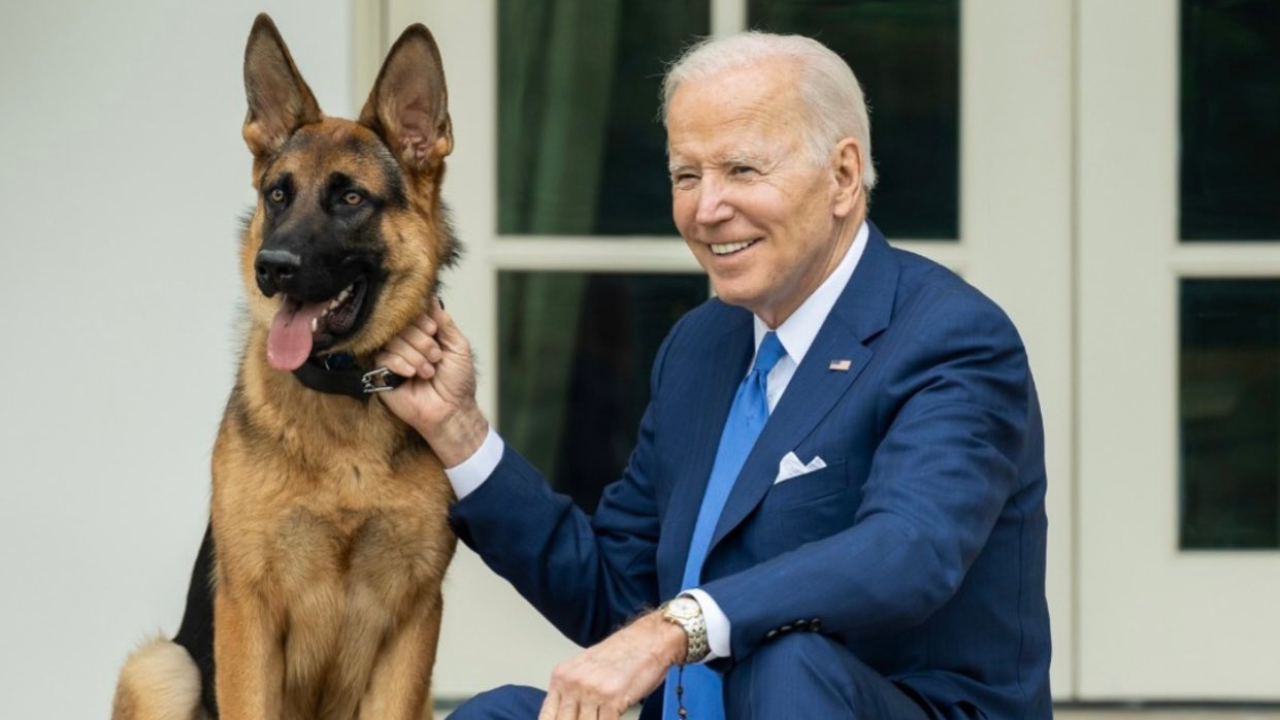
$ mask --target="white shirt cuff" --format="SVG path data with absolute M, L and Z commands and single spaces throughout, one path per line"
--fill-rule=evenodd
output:
M 706 626 L 707 635 L 710 652 L 703 662 L 730 656 L 730 623 L 718 604 L 704 591 L 700 589 L 690 589 L 680 593 L 695 598 L 701 608 Z
M 469 458 L 453 468 L 446 468 L 445 472 L 459 501 L 477 489 L 488 479 L 502 459 L 505 445 L 491 424 L 485 439 L 479 449 Z

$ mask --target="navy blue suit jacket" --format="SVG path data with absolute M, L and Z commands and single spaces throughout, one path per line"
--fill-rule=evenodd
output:
M 702 585 L 730 619 L 732 660 L 744 658 L 778 631 L 818 630 L 850 648 L 863 662 L 932 703 L 948 718 L 1049 719 L 1049 626 L 1044 587 L 1046 531 L 1042 420 L 1024 348 L 1010 320 L 995 304 L 947 270 L 924 258 L 892 248 L 873 225 L 863 257 L 776 407 L 732 490 L 712 541 Z M 541 475 L 509 447 L 489 480 L 453 507 L 452 521 L 461 538 L 567 636 L 583 646 L 598 642 L 635 615 L 677 594 L 692 531 L 728 410 L 754 351 L 752 314 L 713 299 L 686 315 L 667 336 L 651 371 L 652 395 L 624 476 L 608 487 L 593 517 L 549 490 Z M 804 464 L 821 455 L 827 468 L 774 485 L 781 458 L 793 450 Z M 660 691 L 646 703 L 644 718 L 659 717 Z M 832 360 L 851 360 L 848 371 L 830 370 Z

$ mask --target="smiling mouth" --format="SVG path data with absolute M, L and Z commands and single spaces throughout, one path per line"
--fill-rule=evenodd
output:
M 719 256 L 730 255 L 741 251 L 749 247 L 759 241 L 759 238 L 751 240 L 733 243 L 711 244 L 709 246 L 713 254 Z
M 315 349 L 329 346 L 338 338 L 354 330 L 366 300 L 369 284 L 365 278 L 356 280 L 331 299 L 307 303 L 288 296 L 284 297 L 280 308 L 273 319 L 267 342 L 268 363 L 275 369 L 290 371 L 297 369 L 312 355 Z

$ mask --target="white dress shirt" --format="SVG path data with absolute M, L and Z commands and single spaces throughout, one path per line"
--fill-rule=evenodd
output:
M 834 305 L 849 281 L 865 249 L 869 233 L 865 221 L 860 227 L 847 253 L 831 274 L 775 331 L 786 353 L 771 370 L 767 379 L 767 399 L 770 413 L 775 408 Z M 506 445 L 491 426 L 480 448 L 464 462 L 445 471 L 459 500 L 471 493 L 487 480 L 501 460 Z M 690 589 L 684 593 L 695 598 L 701 606 L 706 622 L 710 654 L 707 660 L 730 656 L 730 622 L 713 598 L 700 589 Z M 754 337 L 757 350 L 769 328 L 757 315 L 754 319 Z M 754 357 L 748 368 L 754 366 Z

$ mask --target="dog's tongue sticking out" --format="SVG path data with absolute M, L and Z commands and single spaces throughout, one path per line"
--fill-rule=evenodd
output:
M 292 371 L 304 364 L 310 355 L 312 346 L 312 321 L 322 315 L 328 304 L 327 302 L 308 303 L 304 304 L 290 298 L 285 298 L 280 309 L 274 317 L 269 333 L 267 345 L 268 361 L 272 367 L 279 370 Z

